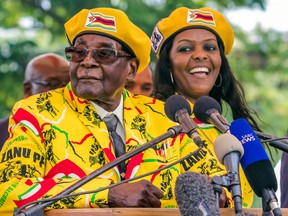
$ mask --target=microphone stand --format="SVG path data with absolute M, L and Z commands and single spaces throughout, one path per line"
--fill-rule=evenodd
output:
M 259 138 L 264 140 L 264 141 L 268 140 L 267 141 L 271 146 L 283 151 L 286 151 L 284 152 L 288 153 L 288 141 L 283 140 L 279 141 L 275 140 L 270 140 L 273 139 L 278 139 L 277 137 L 267 134 L 257 131 L 254 131 Z M 284 140 L 286 138 L 285 136 Z
M 226 176 L 214 176 L 212 179 L 213 189 L 216 196 L 216 203 L 219 207 L 219 197 L 222 191 L 222 190 L 221 186 L 225 187 L 230 191 L 232 190 L 232 197 L 234 204 L 234 209 L 236 214 L 241 213 L 242 213 L 242 199 L 241 192 L 240 188 L 234 188 L 231 186 L 236 185 L 240 185 L 240 183 L 239 179 L 237 175 L 233 173 L 230 173 Z
M 272 189 L 264 188 L 262 192 L 262 210 L 263 208 L 262 216 L 268 216 L 272 215 L 271 213 L 271 209 L 272 211 L 274 216 L 282 216 L 281 210 L 279 206 L 278 202 L 274 189 Z
M 223 185 L 222 177 L 218 176 L 215 176 L 212 178 L 212 182 L 214 193 L 216 197 L 216 206 L 218 207 L 220 203 L 219 199 L 220 195 L 222 192 L 222 183 Z
M 45 203 L 43 199 L 43 203 L 32 206 L 24 210 L 24 206 L 15 211 L 13 215 L 16 216 L 44 216 L 44 208 L 54 203 L 58 200 L 60 200 L 63 195 L 67 195 L 74 191 L 83 185 L 102 174 L 121 163 L 128 159 L 132 158 L 132 157 L 165 140 L 169 138 L 175 137 L 181 133 L 183 129 L 181 125 L 180 125 L 167 129 L 169 130 L 165 133 L 148 142 L 133 150 L 126 153 L 107 164 L 94 171 L 88 175 L 87 175 L 54 197 L 55 198 L 59 198 L 52 201 L 50 201 Z M 29 205 L 24 205 L 27 206 Z

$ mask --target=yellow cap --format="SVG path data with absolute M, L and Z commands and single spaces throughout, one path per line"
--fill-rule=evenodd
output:
M 156 54 L 158 59 L 162 48 L 164 44 L 173 36 L 184 30 L 194 28 L 201 28 L 209 30 L 219 37 L 221 39 L 224 46 L 224 51 L 225 55 L 229 54 L 232 48 L 234 41 L 234 33 L 232 28 L 228 22 L 221 13 L 217 11 L 210 8 L 206 8 L 192 9 L 185 7 L 180 7 L 175 10 L 167 17 L 159 21 L 156 25 L 151 36 L 152 48 Z
M 109 8 L 96 8 L 92 9 L 83 9 L 75 15 L 69 20 L 64 24 L 65 32 L 69 42 L 72 46 L 75 43 L 75 39 L 79 36 L 88 33 L 93 33 L 103 35 L 111 38 L 119 42 L 128 48 L 133 52 L 140 62 L 137 72 L 144 70 L 150 62 L 151 42 L 148 36 L 141 29 L 131 22 L 127 15 L 122 11 L 117 9 Z

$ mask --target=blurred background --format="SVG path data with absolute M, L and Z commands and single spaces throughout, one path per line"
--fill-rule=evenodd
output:
M 68 44 L 64 34 L 63 25 L 68 19 L 83 8 L 106 7 L 112 7 L 124 10 L 133 22 L 140 27 L 150 36 L 154 26 L 159 19 L 167 16 L 171 11 L 180 6 L 186 6 L 192 8 L 196 8 L 205 6 L 214 8 L 220 11 L 228 18 L 234 29 L 236 38 L 233 50 L 228 56 L 232 68 L 238 78 L 245 88 L 246 96 L 250 106 L 257 111 L 261 119 L 260 125 L 264 132 L 280 137 L 284 136 L 288 128 L 288 30 L 282 27 L 287 26 L 287 19 L 283 19 L 284 10 L 280 0 L 273 0 L 277 8 L 275 14 L 265 15 L 265 11 L 269 12 L 268 7 L 272 0 L 247 0 L 177 0 L 95 0 L 91 1 L 83 0 L 71 0 L 67 1 L 51 0 L 0 0 L 0 118 L 8 116 L 13 105 L 16 101 L 23 98 L 22 84 L 24 77 L 24 70 L 27 63 L 32 57 L 45 52 L 54 52 L 64 56 L 64 49 Z M 274 166 L 282 154 L 278 153 L 271 148 Z M 230 121 L 229 109 L 222 113 Z M 153 67 L 155 60 L 155 55 L 151 54 Z M 270 25 L 266 25 L 269 21 Z

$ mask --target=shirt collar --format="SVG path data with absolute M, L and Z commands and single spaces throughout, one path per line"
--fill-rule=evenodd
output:
M 123 126 L 123 95 L 121 95 L 120 102 L 119 104 L 114 111 L 110 112 L 107 111 L 95 103 L 91 101 L 90 101 L 91 103 L 95 108 L 98 114 L 101 118 L 102 119 L 106 116 L 107 116 L 113 113 L 114 114 L 117 116 L 122 126 Z

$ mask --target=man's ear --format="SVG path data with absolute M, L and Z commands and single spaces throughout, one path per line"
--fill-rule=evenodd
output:
M 139 64 L 139 60 L 136 58 L 134 58 L 130 60 L 130 68 L 127 78 L 127 80 L 131 81 L 132 80 L 133 80 L 137 73 L 137 71 Z
M 32 93 L 31 91 L 32 87 L 31 83 L 28 81 L 24 81 L 23 86 L 23 90 L 24 96 L 25 98 L 29 97 Z

